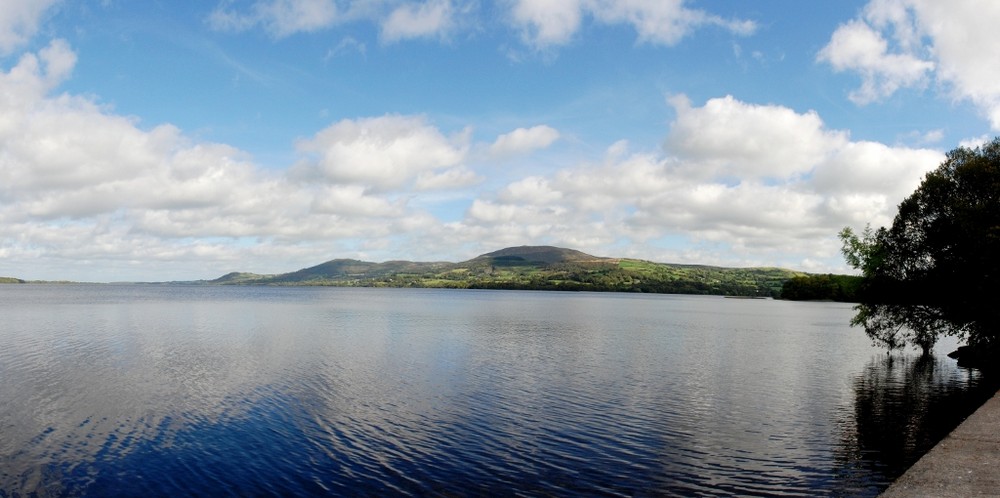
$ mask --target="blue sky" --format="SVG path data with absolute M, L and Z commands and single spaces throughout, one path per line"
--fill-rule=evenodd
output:
M 600 255 L 731 266 L 777 266 L 815 272 L 846 272 L 835 235 L 841 227 L 890 224 L 897 205 L 952 148 L 987 141 L 1000 127 L 1000 58 L 1000 4 L 989 1 L 878 0 L 838 2 L 629 0 L 424 0 L 244 0 L 141 2 L 118 0 L 5 0 L 0 17 L 0 274 L 24 278 L 100 281 L 214 278 L 229 271 L 286 272 L 335 258 L 459 261 L 510 245 L 554 244 Z

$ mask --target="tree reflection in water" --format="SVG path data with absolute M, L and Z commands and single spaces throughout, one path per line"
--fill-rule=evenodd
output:
M 867 475 L 861 469 L 884 478 L 876 482 L 865 483 L 881 490 L 903 473 L 924 454 L 994 394 L 999 386 L 996 375 L 985 375 L 978 370 L 958 367 L 953 360 L 943 357 L 893 354 L 874 356 L 860 375 L 853 380 L 854 402 L 854 419 L 842 421 L 842 444 L 838 458 L 846 474 Z

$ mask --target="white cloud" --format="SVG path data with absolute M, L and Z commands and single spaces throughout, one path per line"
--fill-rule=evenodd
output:
M 663 237 L 684 239 L 689 252 L 663 251 L 669 261 L 734 265 L 773 264 L 830 271 L 842 268 L 836 234 L 845 225 L 860 227 L 868 222 L 887 225 L 895 214 L 896 205 L 915 188 L 926 172 L 936 167 L 945 157 L 938 151 L 850 141 L 846 132 L 828 129 L 815 112 L 798 113 L 782 106 L 748 104 L 729 97 L 708 100 L 703 107 L 693 107 L 683 95 L 673 98 L 679 114 L 666 137 L 666 154 L 627 153 L 623 144 L 615 144 L 602 164 L 577 166 L 513 181 L 494 195 L 476 199 L 454 231 L 490 246 L 538 233 L 536 240 L 603 252 L 602 248 L 619 240 L 648 257 Z M 596 235 L 593 241 L 580 240 L 583 233 Z
M 986 134 L 976 137 L 971 137 L 960 141 L 959 146 L 972 149 L 983 146 L 992 140 L 994 138 L 992 136 Z
M 994 130 L 1000 130 L 1000 65 L 989 62 L 989 54 L 1000 52 L 1000 30 L 995 29 L 1000 21 L 1000 3 L 990 1 L 944 2 L 933 0 L 872 0 L 864 9 L 860 18 L 839 27 L 818 56 L 818 60 L 830 63 L 836 71 L 856 71 L 862 78 L 861 87 L 850 94 L 853 101 L 865 103 L 885 98 L 902 88 L 920 87 L 932 79 L 955 100 L 967 100 L 978 106 Z
M 334 214 L 345 216 L 358 215 L 370 217 L 394 217 L 402 215 L 404 206 L 401 202 L 392 202 L 384 198 L 368 195 L 363 187 L 356 185 L 331 185 L 321 187 L 318 191 L 311 208 L 316 212 Z
M 1000 130 L 1000 65 L 990 62 L 990 54 L 1000 53 L 1000 30 L 996 29 L 1000 21 L 1000 3 L 987 1 L 971 2 L 956 2 L 952 5 L 944 5 L 940 2 L 921 1 L 914 3 L 914 12 L 918 23 L 931 41 L 929 48 L 938 60 L 936 77 L 950 86 L 951 95 L 957 99 L 968 99 L 981 108 L 990 120 L 993 130 Z
M 344 38 L 334 47 L 328 50 L 325 59 L 328 60 L 332 58 L 342 56 L 348 54 L 359 54 L 364 57 L 367 53 L 367 46 L 353 37 L 348 36 Z
M 529 203 L 543 205 L 554 203 L 562 200 L 562 193 L 552 188 L 550 183 L 546 178 L 535 176 L 531 176 L 515 182 L 508 185 L 499 193 L 498 198 L 505 203 Z
M 242 12 L 226 8 L 229 4 L 222 4 L 209 15 L 209 22 L 213 28 L 225 31 L 242 31 L 260 26 L 273 36 L 280 38 L 302 32 L 311 32 L 330 27 L 338 21 L 340 15 L 335 0 L 258 0 L 249 8 L 249 12 Z
M 297 166 L 297 174 L 318 177 L 326 181 L 358 184 L 385 191 L 402 188 L 409 185 L 418 175 L 434 173 L 460 165 L 465 159 L 468 147 L 463 137 L 448 139 L 439 130 L 428 124 L 422 116 L 387 116 L 355 120 L 345 119 L 317 133 L 313 138 L 299 141 L 297 149 L 313 158 Z M 431 181 L 426 176 L 424 182 Z
M 728 20 L 701 10 L 687 8 L 682 0 L 514 0 L 511 11 L 511 22 L 521 30 L 524 42 L 538 49 L 568 44 L 581 28 L 585 16 L 591 16 L 595 21 L 607 24 L 628 24 L 636 30 L 639 42 L 672 46 L 696 29 L 708 25 L 718 26 L 740 35 L 750 34 L 756 30 L 756 23 L 746 20 Z
M 5 73 L 0 73 L 0 85 L 3 85 L 4 92 L 0 94 L 0 103 L 10 106 L 19 106 L 23 103 L 34 102 L 63 82 L 70 74 L 76 62 L 76 56 L 64 40 L 54 40 L 37 54 L 31 53 L 23 55 L 15 66 Z M 0 123 L 4 120 L 0 116 Z
M 5 0 L 0 11 L 0 56 L 8 54 L 31 38 L 36 33 L 39 23 L 47 12 L 61 0 Z
M 430 0 L 420 4 L 404 4 L 393 10 L 381 24 L 381 38 L 388 43 L 406 39 L 437 36 L 447 32 L 453 24 L 452 16 L 454 12 L 450 0 Z
M 581 24 L 582 17 L 581 0 L 515 0 L 511 10 L 512 20 L 515 25 L 521 28 L 524 41 L 537 47 L 566 44 L 578 30 Z
M 671 98 L 676 114 L 660 152 L 631 152 L 625 140 L 610 145 L 604 157 L 550 172 L 535 167 L 528 177 L 513 177 L 489 192 L 468 188 L 483 181 L 469 161 L 471 130 L 449 135 L 421 116 L 390 115 L 341 120 L 295 144 L 303 159 L 288 172 L 259 168 L 245 152 L 228 145 L 198 141 L 170 124 L 147 127 L 82 97 L 52 93 L 73 70 L 76 56 L 65 42 L 56 41 L 37 53 L 24 55 L 8 71 L 0 71 L 0 247 L 0 273 L 33 278 L 80 278 L 73 274 L 23 274 L 17 268 L 55 268 L 100 266 L 108 280 L 150 270 L 140 262 L 157 261 L 155 274 L 143 273 L 144 278 L 202 278 L 233 270 L 286 271 L 341 256 L 442 258 L 440 241 L 474 251 L 528 243 L 554 243 L 600 254 L 620 254 L 608 247 L 627 246 L 633 255 L 667 261 L 727 264 L 836 265 L 839 258 L 835 234 L 843 225 L 886 224 L 898 203 L 944 156 L 937 151 L 851 140 L 846 132 L 828 128 L 817 112 L 743 102 L 729 95 L 695 105 L 682 95 Z M 553 144 L 560 132 L 543 125 L 515 130 L 479 147 L 498 153 L 526 152 Z M 468 205 L 463 220 L 446 223 L 429 213 L 436 209 L 430 195 L 449 196 L 448 203 Z M 681 252 L 658 246 L 663 238 L 681 239 L 690 250 Z M 426 194 L 430 190 L 454 190 L 444 194 Z M 177 274 L 183 260 L 188 273 Z
M 867 104 L 891 95 L 901 88 L 917 86 L 925 82 L 927 73 L 934 69 L 934 64 L 909 53 L 890 53 L 888 43 L 882 35 L 865 22 L 855 20 L 838 28 L 834 33 L 829 43 L 819 52 L 818 59 L 831 64 L 836 71 L 855 71 L 862 75 L 862 86 L 850 94 L 850 99 L 859 104 Z
M 321 31 L 344 23 L 364 21 L 376 23 L 380 28 L 382 42 L 390 43 L 408 39 L 444 36 L 457 26 L 455 16 L 470 9 L 456 7 L 451 0 L 393 1 L 339 2 L 335 0 L 257 0 L 246 6 L 238 5 L 232 0 L 222 1 L 208 17 L 209 25 L 216 30 L 238 32 L 260 28 L 276 38 L 282 38 L 297 34 Z
M 339 2 L 335 0 L 248 0 L 220 0 L 220 4 L 208 17 L 209 24 L 216 30 L 239 32 L 259 27 L 278 39 L 299 33 L 315 32 L 348 22 L 371 22 L 379 26 L 381 42 L 391 43 L 418 38 L 446 38 L 460 28 L 481 29 L 482 22 L 462 22 L 473 13 L 494 10 L 480 8 L 479 2 L 466 0 L 378 0 L 358 2 Z M 715 26 L 738 35 L 749 35 L 756 31 L 757 25 L 753 20 L 727 19 L 705 11 L 686 7 L 686 0 L 503 0 L 498 8 L 506 11 L 500 20 L 518 31 L 524 44 L 541 51 L 568 44 L 580 32 L 586 20 L 605 25 L 626 25 L 634 28 L 639 43 L 671 46 L 702 27 Z
M 522 154 L 547 147 L 560 138 L 560 133 L 555 129 L 545 125 L 540 125 L 529 128 L 518 128 L 506 134 L 500 135 L 490 148 L 491 154 L 502 157 L 511 155 Z
M 627 157 L 613 156 L 603 165 L 589 168 L 585 167 L 559 171 L 554 176 L 552 184 L 564 198 L 571 199 L 575 206 L 583 212 L 600 212 L 607 213 L 631 203 L 638 198 L 658 195 L 676 188 L 682 178 L 672 173 L 669 169 L 672 161 L 649 154 L 635 154 Z
M 697 28 L 707 25 L 719 26 L 740 35 L 752 34 L 756 29 L 755 22 L 744 20 L 727 20 L 700 10 L 686 8 L 683 0 L 593 0 L 590 12 L 599 20 L 609 24 L 626 23 L 632 25 L 637 32 L 640 42 L 668 45 L 674 45 Z
M 913 130 L 903 133 L 898 136 L 897 140 L 916 145 L 930 145 L 940 143 L 945 137 L 945 131 L 942 129 L 935 129 L 933 130 L 924 131 L 918 130 Z
M 417 191 L 446 190 L 458 189 L 476 184 L 481 182 L 484 179 L 472 171 L 463 166 L 459 166 L 442 171 L 426 171 L 419 173 L 412 187 Z
M 807 172 L 833 149 L 841 146 L 847 139 L 845 133 L 825 129 L 819 116 L 812 111 L 801 114 L 782 106 L 746 104 L 730 96 L 711 99 L 701 108 L 694 108 L 684 95 L 669 99 L 677 114 L 665 145 L 668 151 L 684 160 L 687 168 L 692 169 L 691 174 L 712 178 L 772 178 L 783 179 Z
M 437 223 L 426 214 L 407 205 L 417 194 L 385 194 L 364 184 L 390 187 L 403 179 L 418 188 L 450 188 L 479 178 L 459 164 L 465 153 L 465 135 L 450 140 L 419 118 L 387 117 L 345 121 L 319 133 L 309 144 L 326 158 L 373 156 L 374 166 L 357 176 L 358 181 L 309 183 L 292 181 L 286 174 L 256 167 L 246 153 L 228 145 L 195 141 L 170 124 L 143 129 L 136 120 L 116 115 L 85 97 L 47 95 L 72 68 L 75 56 L 65 42 L 56 41 L 36 54 L 25 54 L 14 67 L 0 74 L 0 227 L 1 274 L 13 273 L 31 278 L 94 278 L 92 266 L 102 268 L 101 279 L 133 278 L 137 271 L 147 278 L 197 278 L 224 273 L 223 268 L 282 271 L 316 263 L 355 239 L 376 240 Z M 45 268 L 58 268 L 61 274 L 45 274 Z M 204 271 L 200 274 L 176 273 L 184 264 L 186 272 Z M 157 261 L 154 269 L 136 262 Z
M 845 143 L 815 167 L 812 181 L 818 190 L 829 193 L 880 193 L 899 200 L 908 195 L 917 187 L 929 165 L 937 166 L 944 159 L 940 152 L 927 149 L 913 149 L 893 147 L 874 142 L 861 141 Z

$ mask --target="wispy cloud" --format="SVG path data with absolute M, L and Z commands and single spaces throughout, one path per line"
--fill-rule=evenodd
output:
M 349 36 L 344 38 L 334 47 L 328 50 L 325 60 L 328 60 L 335 57 L 339 57 L 348 54 L 359 54 L 364 57 L 367 53 L 367 45 L 353 37 Z
M 334 0 L 258 0 L 247 9 L 243 10 L 233 7 L 231 2 L 224 2 L 211 13 L 208 19 L 211 26 L 218 30 L 239 32 L 260 26 L 273 36 L 280 38 L 303 32 L 311 32 L 330 27 L 339 20 L 341 15 Z
M 446 39 L 463 26 L 480 24 L 462 22 L 461 18 L 468 17 L 479 10 L 478 3 L 465 0 L 438 0 L 359 2 L 342 8 L 333 0 L 257 0 L 247 6 L 233 0 L 225 0 L 208 16 L 209 24 L 217 30 L 238 32 L 259 27 L 277 38 L 327 29 L 343 23 L 360 21 L 373 22 L 379 27 L 381 42 L 389 43 L 418 38 Z M 521 41 L 534 50 L 551 50 L 567 44 L 580 32 L 588 19 L 600 24 L 630 26 L 635 30 L 638 43 L 672 46 L 696 30 L 706 27 L 717 27 L 741 36 L 753 34 L 757 29 L 757 22 L 745 19 L 728 19 L 706 11 L 685 6 L 685 0 L 634 0 L 627 2 L 607 0 L 514 0 L 510 2 L 498 2 L 497 8 L 502 14 L 498 20 L 521 32 Z
M 404 4 L 392 10 L 381 23 L 381 39 L 385 42 L 390 43 L 407 39 L 443 36 L 451 30 L 454 24 L 453 17 L 454 11 L 450 0 L 432 0 L 419 4 Z
M 702 10 L 687 8 L 683 0 L 638 0 L 626 2 L 607 0 L 515 0 L 511 9 L 511 22 L 521 30 L 523 42 L 537 49 L 547 49 L 569 43 L 580 30 L 588 16 L 600 23 L 613 25 L 624 24 L 632 27 L 636 32 L 640 43 L 664 45 L 674 45 L 697 29 L 707 26 L 721 27 L 738 35 L 748 35 L 756 32 L 757 24 L 753 20 L 726 19 Z

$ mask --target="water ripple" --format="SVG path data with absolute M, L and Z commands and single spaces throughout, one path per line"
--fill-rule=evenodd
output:
M 984 379 L 945 360 L 923 361 L 873 352 L 864 335 L 845 327 L 852 310 L 845 306 L 658 296 L 322 289 L 179 288 L 168 286 L 30 286 L 16 293 L 0 288 L 4 326 L 0 333 L 0 496 L 287 496 L 370 495 L 427 496 L 662 496 L 761 496 L 874 495 L 947 429 L 942 406 L 973 406 L 990 387 Z

